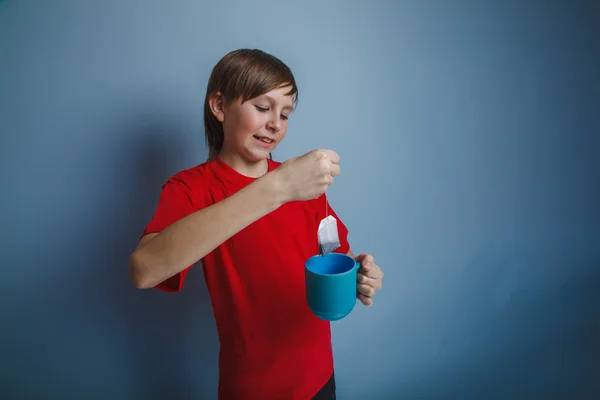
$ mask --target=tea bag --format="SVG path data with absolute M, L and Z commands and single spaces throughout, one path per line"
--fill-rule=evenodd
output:
M 321 255 L 325 256 L 329 254 L 341 246 L 338 234 L 337 221 L 333 216 L 327 216 L 328 211 L 327 208 L 327 199 L 325 199 L 326 205 L 326 217 L 320 223 L 318 229 L 318 241 Z

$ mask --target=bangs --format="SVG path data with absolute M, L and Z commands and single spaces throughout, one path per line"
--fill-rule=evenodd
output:
M 294 77 L 290 69 L 282 62 L 278 59 L 266 53 L 255 51 L 250 51 L 238 54 L 232 54 L 229 60 L 225 61 L 223 68 L 229 78 L 221 81 L 222 85 L 219 89 L 226 99 L 231 100 L 240 98 L 243 102 L 261 95 L 275 89 L 289 86 L 290 90 L 285 94 L 293 96 L 293 103 L 296 104 L 298 91 Z

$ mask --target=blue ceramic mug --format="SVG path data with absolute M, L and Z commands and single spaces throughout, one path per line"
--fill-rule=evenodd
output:
M 306 299 L 309 307 L 314 314 L 323 320 L 334 321 L 339 320 L 347 316 L 354 308 L 357 298 L 357 272 L 361 264 L 348 255 L 336 253 L 331 253 L 326 256 L 317 255 L 308 259 L 305 264 L 305 279 Z

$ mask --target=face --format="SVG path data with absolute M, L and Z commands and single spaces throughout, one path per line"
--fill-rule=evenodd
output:
M 292 111 L 293 97 L 285 94 L 290 90 L 290 86 L 275 89 L 267 93 L 242 103 L 239 99 L 223 105 L 216 98 L 211 104 L 215 117 L 223 124 L 224 134 L 224 141 L 221 153 L 230 157 L 240 158 L 246 162 L 256 162 L 266 159 L 286 135 L 289 115 Z

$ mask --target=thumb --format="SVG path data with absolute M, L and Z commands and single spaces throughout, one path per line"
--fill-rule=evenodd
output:
M 360 262 L 361 264 L 362 269 L 367 272 L 371 270 L 371 264 L 365 261 L 367 261 L 368 254 L 363 254 L 365 253 L 361 254 L 356 257 L 356 261 Z

